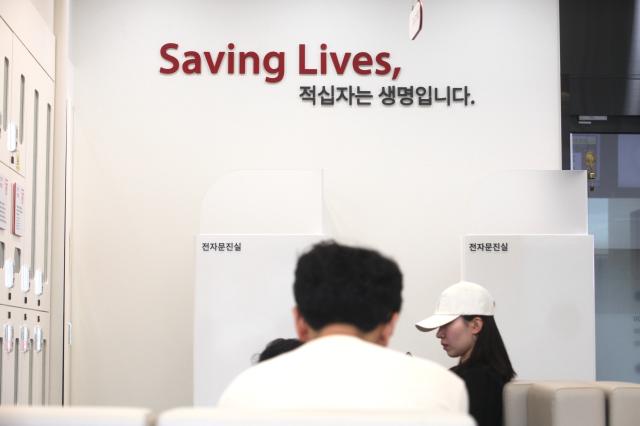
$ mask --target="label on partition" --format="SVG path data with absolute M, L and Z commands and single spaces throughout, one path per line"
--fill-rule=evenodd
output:
M 13 185 L 13 227 L 12 231 L 14 235 L 19 236 L 24 236 L 25 220 L 25 192 L 24 187 L 15 183 Z
M 0 229 L 6 230 L 8 226 L 8 213 L 9 191 L 9 180 L 4 176 L 0 175 Z

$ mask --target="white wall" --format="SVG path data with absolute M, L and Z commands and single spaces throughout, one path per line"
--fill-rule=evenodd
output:
M 164 1 L 73 1 L 72 5 L 72 58 L 75 68 L 74 210 L 72 252 L 74 328 L 73 403 L 143 405 L 159 408 L 191 403 L 192 323 L 194 268 L 193 241 L 198 231 L 200 204 L 208 187 L 220 176 L 233 169 L 325 169 L 325 202 L 334 235 L 343 241 L 374 246 L 398 259 L 405 274 L 405 304 L 393 346 L 450 364 L 433 337 L 418 333 L 411 324 L 431 312 L 438 293 L 460 277 L 460 241 L 467 190 L 479 176 L 498 169 L 560 169 L 558 2 L 551 0 L 425 1 L 424 32 L 412 43 L 407 36 L 409 1 Z M 300 84 L 358 84 L 376 91 L 383 85 L 468 84 L 477 103 L 473 108 L 383 108 L 313 107 L 298 100 Z M 251 76 L 161 76 L 157 68 L 166 65 L 159 56 L 159 46 L 173 40 L 186 49 L 216 50 L 233 41 L 240 50 L 287 50 L 287 76 L 283 82 L 271 85 Z M 393 64 L 403 67 L 399 80 L 349 75 L 321 79 L 297 76 L 295 62 L 298 42 L 316 48 L 322 42 L 339 51 L 391 51 Z

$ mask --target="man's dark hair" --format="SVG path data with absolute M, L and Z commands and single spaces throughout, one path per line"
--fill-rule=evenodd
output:
M 353 325 L 364 332 L 370 331 L 379 325 L 388 322 L 394 313 L 400 312 L 402 300 L 402 274 L 397 264 L 392 260 L 375 251 L 362 248 L 344 246 L 331 241 L 317 243 L 306 253 L 299 258 L 295 272 L 294 291 L 295 300 L 300 313 L 310 327 L 318 331 L 329 324 L 342 323 Z
M 291 339 L 279 338 L 268 343 L 264 350 L 258 355 L 258 362 L 262 362 L 266 360 L 270 359 L 282 354 L 293 350 L 297 348 L 303 344 L 300 340 L 292 338 Z

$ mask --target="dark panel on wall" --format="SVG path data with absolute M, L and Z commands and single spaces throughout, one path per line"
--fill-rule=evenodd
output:
M 570 133 L 640 133 L 640 0 L 560 0 L 561 105 L 562 109 L 562 148 L 563 168 L 568 169 L 570 165 Z M 579 116 L 605 116 L 605 120 L 600 121 L 580 120 Z
M 615 77 L 640 76 L 640 56 L 637 52 L 640 40 L 638 38 L 639 0 L 560 0 L 561 36 L 561 61 L 562 73 L 577 76 L 600 76 Z

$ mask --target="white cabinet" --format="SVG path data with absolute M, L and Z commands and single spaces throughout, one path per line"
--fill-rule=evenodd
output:
M 0 404 L 43 404 L 47 402 L 49 368 L 48 361 L 49 312 L 50 302 L 49 282 L 51 239 L 51 161 L 53 138 L 54 81 L 4 20 L 0 18 L 0 321 L 2 345 L 2 357 L 0 373 Z

